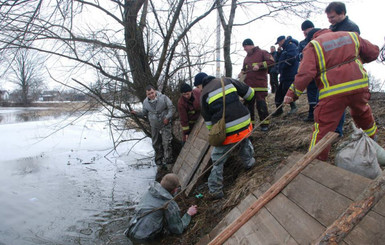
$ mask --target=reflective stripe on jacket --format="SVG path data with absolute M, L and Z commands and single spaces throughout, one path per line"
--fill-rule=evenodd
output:
M 307 45 L 303 53 L 303 58 L 298 73 L 295 78 L 295 81 L 290 88 L 287 95 L 294 98 L 299 96 L 306 88 L 314 77 L 319 91 L 319 100 L 326 98 L 339 95 L 345 95 L 357 93 L 364 91 L 368 91 L 368 77 L 367 73 L 363 67 L 363 63 L 367 63 L 376 59 L 379 53 L 379 47 L 360 37 L 357 33 L 351 32 L 331 32 L 330 30 L 324 29 L 315 33 L 311 45 Z
M 252 53 L 247 55 L 244 60 L 243 65 L 242 71 L 246 72 L 246 76 L 244 81 L 247 85 L 251 87 L 256 91 L 268 91 L 267 84 L 267 80 L 268 66 L 274 64 L 274 59 L 270 53 L 265 50 L 261 50 L 259 47 L 255 47 Z M 258 71 L 254 71 L 252 67 L 256 65 L 260 66 Z
M 254 96 L 254 90 L 245 84 L 233 79 L 227 78 L 224 79 L 225 91 L 225 111 L 226 133 L 226 139 L 223 145 L 238 142 L 245 136 L 244 132 L 249 132 L 251 121 L 248 109 L 239 101 L 239 95 L 247 101 L 251 101 Z M 222 118 L 223 106 L 223 94 L 220 79 L 212 79 L 203 89 L 201 99 L 201 112 L 205 121 L 206 127 L 210 130 L 213 125 Z

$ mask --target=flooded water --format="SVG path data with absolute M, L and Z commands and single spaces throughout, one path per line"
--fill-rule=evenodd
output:
M 23 122 L 33 121 L 46 120 L 58 117 L 68 113 L 58 111 L 53 108 L 35 107 L 14 107 L 10 108 L 6 107 L 0 107 L 0 124 L 5 124 Z
M 12 122 L 5 124 L 0 124 L 0 170 L 0 244 L 27 244 L 124 244 L 128 243 L 121 235 L 127 226 L 130 211 L 143 193 L 147 189 L 148 183 L 154 180 L 156 169 L 151 159 L 152 154 L 151 140 L 147 139 L 118 147 L 117 152 L 111 151 L 111 138 L 100 114 L 96 117 L 92 115 L 75 123 L 73 118 L 65 119 L 71 122 L 64 128 L 61 124 L 58 131 L 58 124 L 63 122 L 63 118 L 41 120 L 33 122 L 19 122 L 14 111 L 10 111 L 13 115 L 6 114 L 4 108 L 0 114 Z M 139 133 L 131 132 L 133 138 Z

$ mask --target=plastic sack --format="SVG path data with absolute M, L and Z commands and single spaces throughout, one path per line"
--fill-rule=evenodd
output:
M 377 159 L 380 166 L 385 166 L 385 149 L 378 144 L 373 140 L 372 140 L 376 150 L 377 155 Z
M 377 153 L 376 148 L 374 144 L 375 142 L 369 137 L 366 134 L 362 129 L 357 129 L 352 123 L 353 127 L 353 132 L 351 136 L 349 141 L 343 143 L 341 148 L 336 155 L 335 160 L 335 165 L 344 169 L 368 178 L 374 179 L 382 173 L 382 172 L 377 159 Z

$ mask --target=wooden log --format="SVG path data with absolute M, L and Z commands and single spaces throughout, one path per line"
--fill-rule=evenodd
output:
M 230 237 L 252 217 L 267 203 L 272 199 L 288 184 L 313 160 L 330 144 L 337 138 L 337 134 L 333 132 L 330 132 L 322 139 L 305 155 L 284 175 L 275 183 L 255 202 L 237 219 L 233 222 L 227 227 L 217 236 L 208 244 L 212 245 L 217 245 L 222 244 Z
M 374 180 L 362 193 L 340 216 L 334 223 L 329 226 L 319 238 L 311 244 L 337 244 L 343 240 L 349 233 L 377 203 L 385 194 L 385 171 L 383 171 L 381 175 Z

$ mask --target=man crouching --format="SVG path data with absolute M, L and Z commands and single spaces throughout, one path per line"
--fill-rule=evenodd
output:
M 189 208 L 186 214 L 181 218 L 180 215 L 180 210 L 178 204 L 173 199 L 173 195 L 176 195 L 180 189 L 180 183 L 177 175 L 170 173 L 163 177 L 160 183 L 156 182 L 151 183 L 149 189 L 144 195 L 136 208 L 134 217 L 130 220 L 129 227 L 126 232 L 126 235 L 135 242 L 142 242 L 159 238 L 163 234 L 167 234 L 171 233 L 176 234 L 181 234 L 191 221 L 191 216 L 194 216 L 197 212 L 197 206 L 193 205 Z

